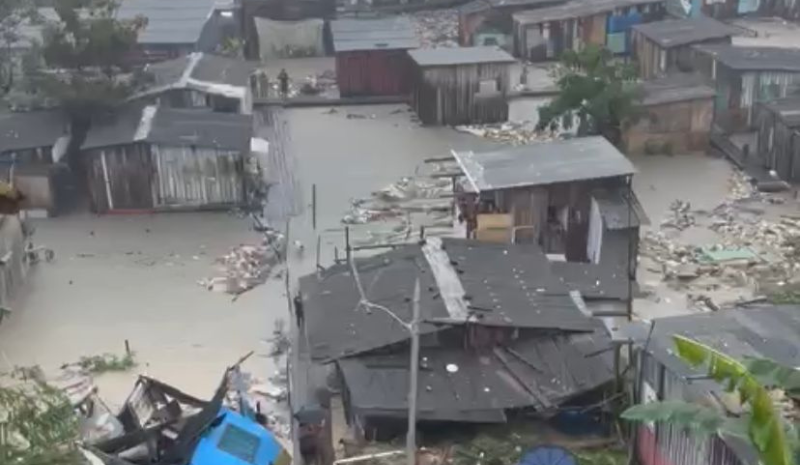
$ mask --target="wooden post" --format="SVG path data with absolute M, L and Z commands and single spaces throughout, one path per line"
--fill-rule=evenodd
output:
M 407 465 L 416 465 L 416 425 L 419 363 L 419 336 L 420 300 L 420 282 L 418 277 L 415 282 L 413 302 L 412 320 L 410 329 L 411 335 L 410 376 L 409 394 L 408 397 L 409 401 L 407 443 Z
M 312 184 L 312 225 L 314 230 L 318 229 L 317 228 L 317 191 L 316 184 Z
M 349 226 L 345 226 L 345 245 L 346 259 L 349 264 L 351 256 L 350 237 L 350 231 Z
M 316 270 L 319 271 L 321 267 L 320 268 L 320 263 L 321 243 L 321 236 L 319 235 L 317 236 L 316 251 Z
M 126 339 L 124 342 L 126 355 L 130 356 L 131 355 L 131 351 L 130 347 L 129 340 Z

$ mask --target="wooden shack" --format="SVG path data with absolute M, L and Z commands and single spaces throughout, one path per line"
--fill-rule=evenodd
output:
M 533 61 L 542 61 L 558 59 L 565 50 L 578 50 L 586 44 L 592 44 L 605 47 L 618 55 L 625 55 L 629 53 L 630 45 L 630 30 L 633 25 L 660 20 L 665 16 L 665 0 L 571 0 L 566 3 L 555 6 L 517 13 L 513 15 L 514 52 L 516 56 Z
M 731 44 L 731 36 L 736 33 L 737 29 L 710 18 L 690 18 L 646 23 L 633 26 L 631 35 L 632 45 L 632 56 L 639 68 L 639 76 L 644 79 L 650 79 L 662 75 L 678 72 L 694 72 L 691 46 L 699 44 Z
M 547 254 L 578 262 L 626 262 L 634 270 L 638 246 L 638 227 L 646 218 L 630 186 L 635 169 L 629 160 L 603 137 L 597 136 L 536 143 L 489 152 L 452 152 L 465 176 L 455 185 L 460 220 L 466 224 L 466 237 L 493 242 L 538 244 Z
M 510 89 L 510 70 L 515 61 L 511 55 L 497 47 L 464 47 L 460 48 L 420 49 L 408 52 L 414 65 L 412 77 L 412 106 L 423 124 L 436 125 L 482 124 L 502 122 L 508 120 L 508 109 L 507 94 Z
M 800 181 L 800 98 L 792 97 L 769 102 L 761 103 L 756 105 L 755 115 L 756 127 L 758 131 L 758 142 L 756 155 L 766 169 L 775 171 L 779 178 L 788 182 L 795 182 Z
M 458 23 L 459 43 L 463 46 L 490 46 L 495 45 L 510 51 L 513 46 L 513 24 L 512 17 L 513 13 L 547 7 L 564 3 L 568 0 L 472 0 L 458 8 Z
M 208 111 L 170 109 L 152 106 L 130 107 L 93 124 L 82 146 L 82 153 L 87 169 L 90 196 L 93 210 L 99 212 L 223 208 L 241 205 L 245 202 L 245 185 L 244 160 L 249 153 L 252 131 L 252 118 L 246 115 L 213 113 Z
M 734 132 L 753 128 L 753 110 L 756 103 L 769 101 L 795 94 L 800 84 L 800 48 L 789 48 L 722 45 L 698 45 L 693 47 L 694 52 L 694 68 L 715 82 L 716 97 L 714 123 L 726 132 Z
M 336 61 L 336 73 L 338 88 L 342 97 L 393 95 L 405 95 L 410 91 L 411 63 L 407 50 L 418 48 L 419 43 L 414 26 L 408 17 L 366 20 L 354 19 L 342 19 L 331 22 L 330 26 Z
M 643 97 L 640 103 L 641 111 L 634 123 L 626 124 L 622 132 L 622 142 L 627 154 L 655 154 L 659 153 L 670 154 L 698 152 L 705 151 L 708 147 L 713 114 L 715 91 L 696 75 L 672 75 L 643 83 L 642 88 Z

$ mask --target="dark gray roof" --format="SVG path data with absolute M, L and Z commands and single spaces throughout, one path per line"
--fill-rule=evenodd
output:
M 635 31 L 651 40 L 663 48 L 668 48 L 733 36 L 740 30 L 711 18 L 703 17 L 696 17 L 638 24 L 632 27 Z
M 418 276 L 421 281 L 421 299 L 422 334 L 437 331 L 436 325 L 472 323 L 494 326 L 582 331 L 591 330 L 591 321 L 582 314 L 566 287 L 549 274 L 547 257 L 535 246 L 484 243 L 457 239 L 441 240 L 442 262 L 451 275 L 457 278 L 460 294 L 454 299 L 442 284 L 448 273 L 436 265 L 429 249 L 435 243 L 432 237 L 425 246 L 411 245 L 358 261 L 359 274 L 369 300 L 386 307 L 402 321 L 410 321 L 413 286 Z M 319 276 L 312 275 L 301 278 L 300 285 L 311 355 L 315 360 L 330 360 L 365 352 L 407 340 L 409 334 L 396 320 L 377 309 L 368 312 L 358 307 L 359 295 L 348 265 L 340 264 L 328 269 Z M 460 303 L 464 308 L 453 308 Z
M 675 74 L 642 83 L 642 88 L 643 96 L 641 104 L 646 106 L 680 102 L 701 99 L 711 99 L 716 95 L 715 90 L 708 84 L 702 76 L 693 74 Z
M 507 347 L 500 347 L 480 353 L 466 351 L 459 347 L 422 347 L 420 355 L 421 364 L 419 377 L 418 406 L 419 419 L 424 421 L 505 422 L 504 409 L 532 408 L 540 412 L 548 412 L 572 397 L 604 385 L 613 380 L 610 340 L 601 324 L 594 322 L 594 331 L 584 333 L 523 335 Z M 409 367 L 407 350 L 389 355 L 366 355 L 337 361 L 347 386 L 352 407 L 356 413 L 367 416 L 405 418 L 407 413 L 407 396 Z M 447 370 L 448 364 L 457 367 L 457 371 Z
M 218 0 L 122 0 L 117 14 L 118 18 L 127 19 L 143 16 L 148 19 L 146 28 L 139 34 L 138 42 L 142 44 L 195 44 L 200 37 L 204 27 L 216 5 Z
M 784 123 L 788 126 L 794 128 L 800 127 L 800 97 L 790 97 L 765 103 L 764 104 L 769 110 L 777 114 Z
M 620 300 L 627 300 L 629 296 L 629 283 L 627 270 L 622 266 L 613 262 L 607 264 L 602 262 L 598 264 L 560 261 L 553 261 L 551 265 L 552 274 L 566 286 L 570 289 L 580 292 L 582 297 L 587 300 L 603 299 Z
M 250 142 L 252 135 L 252 117 L 249 115 L 180 109 L 158 108 L 147 138 L 148 142 L 161 145 L 205 147 L 243 152 L 249 152 Z
M 395 18 L 371 19 L 341 19 L 332 21 L 330 25 L 334 48 L 336 52 L 390 49 L 411 49 L 419 47 L 419 41 L 413 24 L 408 17 L 393 17 Z
M 171 146 L 191 146 L 216 148 L 224 150 L 249 151 L 250 141 L 252 134 L 252 116 L 196 110 L 183 110 L 152 106 L 132 105 L 121 109 L 115 113 L 93 123 L 82 146 L 83 150 L 107 146 L 122 145 L 140 142 Z
M 60 111 L 35 111 L 20 113 L 0 113 L 0 152 L 33 148 L 52 146 L 60 137 L 68 135 L 68 121 Z
M 719 62 L 735 70 L 742 71 L 775 71 L 800 72 L 800 48 L 787 48 L 746 46 L 735 46 L 727 44 L 718 44 L 716 45 L 694 45 L 695 49 L 701 52 L 710 54 Z
M 616 10 L 615 9 L 647 4 L 664 3 L 664 0 L 573 0 L 566 3 L 556 6 L 515 13 L 513 16 L 514 21 L 522 25 L 529 24 L 538 24 L 551 21 L 560 21 L 566 19 L 583 17 Z
M 233 86 L 244 87 L 249 86 L 249 77 L 258 67 L 257 63 L 205 53 L 195 53 L 174 59 L 148 65 L 146 70 L 153 78 L 156 87 L 171 86 L 178 88 L 190 86 L 188 80 L 184 81 L 184 77 L 209 83 L 225 84 Z
M 445 66 L 471 64 L 492 63 L 512 63 L 516 60 L 505 51 L 495 46 L 486 46 L 482 47 L 437 48 L 433 49 L 420 49 L 409 51 L 411 58 L 420 66 Z
M 488 152 L 453 152 L 472 189 L 482 191 L 552 184 L 557 183 L 631 175 L 636 169 L 624 155 L 603 137 L 593 136 L 557 141 L 535 143 Z

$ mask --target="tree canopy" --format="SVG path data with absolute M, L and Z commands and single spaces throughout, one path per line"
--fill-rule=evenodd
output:
M 7 94 L 18 77 L 21 66 L 20 60 L 15 51 L 25 45 L 26 37 L 24 37 L 22 28 L 26 23 L 36 20 L 36 9 L 33 3 L 28 0 L 0 0 L 0 96 Z
M 113 0 L 60 0 L 54 6 L 59 20 L 45 24 L 43 31 L 43 41 L 41 49 L 41 67 L 34 77 L 35 84 L 49 100 L 60 106 L 74 117 L 85 117 L 115 104 L 129 96 L 135 84 L 126 62 L 135 48 L 138 34 L 146 24 L 146 19 L 140 17 L 130 20 L 120 20 L 116 18 L 117 2 Z
M 635 115 L 639 96 L 635 84 L 637 77 L 635 68 L 631 65 L 615 60 L 612 53 L 607 49 L 593 45 L 588 45 L 579 51 L 568 50 L 564 52 L 555 73 L 559 94 L 548 104 L 539 109 L 539 129 L 562 127 L 568 129 L 574 124 L 578 124 L 578 135 L 603 135 L 616 144 L 619 140 L 622 123 Z

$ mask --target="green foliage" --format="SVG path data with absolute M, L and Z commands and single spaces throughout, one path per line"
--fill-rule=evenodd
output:
M 22 26 L 27 22 L 34 21 L 38 15 L 34 4 L 28 0 L 0 0 L 0 95 L 5 95 L 10 91 L 20 71 L 20 57 L 16 56 L 17 50 L 22 46 L 25 39 L 22 34 Z
M 0 443 L 0 463 L 19 465 L 83 465 L 85 461 L 77 449 L 79 434 L 77 420 L 72 407 L 60 391 L 39 383 L 28 383 L 22 387 L 12 388 L 0 388 L 0 424 L 4 423 L 7 440 Z
M 588 45 L 578 52 L 568 50 L 562 55 L 560 64 L 555 72 L 559 94 L 553 101 L 539 109 L 539 129 L 563 127 L 568 130 L 577 119 L 578 133 L 582 135 L 597 134 L 605 136 L 615 143 L 619 141 L 622 123 L 635 118 L 639 96 L 635 86 L 636 78 L 636 70 L 632 65 L 615 61 L 612 53 L 604 48 L 593 45 Z
M 125 62 L 135 48 L 138 33 L 146 24 L 144 17 L 126 21 L 116 19 L 117 3 L 113 0 L 61 0 L 54 5 L 59 21 L 47 24 L 44 29 L 41 53 L 44 67 L 32 76 L 32 82 L 47 98 L 60 105 L 73 116 L 86 116 L 107 109 L 130 95 L 135 85 Z
M 676 402 L 656 402 L 629 408 L 622 416 L 630 420 L 642 422 L 663 421 L 682 426 L 699 433 L 721 433 L 734 434 L 747 438 L 759 454 L 761 462 L 765 465 L 790 465 L 794 463 L 793 458 L 796 435 L 792 426 L 783 417 L 774 404 L 768 388 L 781 387 L 784 383 L 795 390 L 800 382 L 800 373 L 796 369 L 780 366 L 773 361 L 756 359 L 743 363 L 708 346 L 676 334 L 674 341 L 679 356 L 690 365 L 697 368 L 704 367 L 710 377 L 722 384 L 730 392 L 737 392 L 743 404 L 748 406 L 749 413 L 739 420 L 725 417 L 701 406 Z
M 121 357 L 113 354 L 107 354 L 81 357 L 77 364 L 83 369 L 91 373 L 97 374 L 109 372 L 117 372 L 128 371 L 136 366 L 136 362 L 133 353 L 128 353 Z

